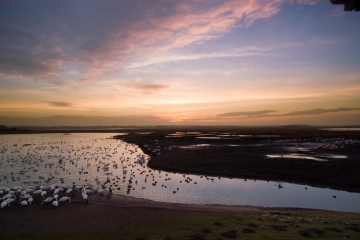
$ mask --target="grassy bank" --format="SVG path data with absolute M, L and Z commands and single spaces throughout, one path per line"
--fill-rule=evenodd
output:
M 359 214 L 324 211 L 292 209 L 262 209 L 258 212 L 248 213 L 232 213 L 152 208 L 124 208 L 104 206 L 80 205 L 75 204 L 76 208 L 68 206 L 62 210 L 58 209 L 32 209 L 42 212 L 39 217 L 35 215 L 26 217 L 15 214 L 9 219 L 5 218 L 4 212 L 1 212 L 1 234 L 4 239 L 139 239 L 188 239 L 192 240 L 211 239 L 334 239 L 360 239 L 360 218 Z M 43 224 L 30 223 L 26 221 L 45 221 L 38 218 L 41 217 L 49 217 Z M 86 214 L 81 217 L 77 214 Z

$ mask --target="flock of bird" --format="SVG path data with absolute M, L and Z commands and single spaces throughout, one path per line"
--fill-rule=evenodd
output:
M 4 135 L 0 140 L 0 202 L 2 208 L 15 204 L 26 206 L 36 202 L 56 206 L 63 202 L 70 202 L 73 193 L 81 190 L 81 195 L 84 201 L 88 201 L 88 194 L 97 193 L 100 197 L 110 190 L 117 194 L 129 194 L 136 197 L 145 197 L 149 195 L 169 196 L 186 190 L 196 191 L 200 185 L 206 186 L 207 182 L 213 182 L 221 178 L 170 173 L 151 169 L 146 166 L 149 156 L 144 154 L 138 146 L 121 141 L 113 139 L 111 134 L 40 134 L 36 135 Z M 335 139 L 322 141 L 318 145 L 324 147 L 328 145 L 341 147 L 347 144 L 359 144 L 359 140 L 343 140 Z M 173 146 L 162 148 L 157 142 L 153 142 L 144 148 L 158 155 L 165 151 L 171 151 Z M 272 144 L 283 144 L 290 143 L 295 146 L 306 144 L 306 139 L 293 141 L 279 142 L 284 140 L 273 139 L 266 142 Z
M 0 201 L 3 207 L 13 204 L 29 205 L 35 201 L 44 204 L 50 204 L 57 207 L 59 202 L 70 201 L 72 190 L 81 191 L 82 198 L 87 201 L 89 193 L 97 193 L 102 196 L 111 189 L 114 193 L 125 194 L 130 194 L 136 190 L 143 191 L 151 191 L 151 187 L 161 188 L 171 194 L 176 194 L 180 189 L 179 184 L 198 184 L 189 176 L 169 173 L 152 170 L 145 165 L 149 157 L 143 153 L 138 146 L 117 140 L 110 139 L 111 135 L 99 138 L 99 135 L 85 134 L 64 135 L 59 133 L 49 135 L 10 135 L 0 140 Z M 157 145 L 151 147 L 145 146 L 155 154 L 161 154 L 161 151 L 170 151 L 172 147 L 162 149 Z M 205 179 L 213 182 L 216 179 L 205 176 Z
M 62 188 L 55 185 L 48 188 L 44 188 L 44 186 L 40 186 L 36 188 L 28 187 L 27 188 L 21 187 L 14 187 L 10 189 L 6 187 L 0 187 L 0 194 L 2 197 L 0 198 L 1 204 L 1 208 L 6 207 L 4 206 L 9 206 L 14 203 L 24 206 L 30 205 L 34 202 L 41 202 L 41 204 L 50 204 L 56 207 L 58 206 L 59 202 L 71 202 L 71 197 L 73 189 L 71 188 L 67 188 L 64 184 Z

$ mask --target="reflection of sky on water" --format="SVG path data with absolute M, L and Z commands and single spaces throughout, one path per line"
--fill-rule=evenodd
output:
M 298 207 L 326 209 L 344 211 L 360 212 L 360 194 L 286 183 L 260 181 L 202 176 L 178 174 L 148 169 L 145 165 L 137 163 L 140 156 L 144 155 L 137 146 L 125 143 L 119 140 L 109 139 L 113 134 L 69 134 L 3 135 L 0 139 L 0 186 L 25 186 L 24 181 L 31 181 L 30 185 L 37 186 L 34 182 L 40 174 L 51 181 L 42 184 L 49 186 L 54 183 L 61 184 L 61 177 L 67 185 L 71 185 L 73 181 L 78 185 L 91 183 L 96 187 L 101 187 L 94 181 L 97 176 L 103 184 L 106 180 L 106 172 L 110 173 L 111 182 L 114 193 L 148 199 L 159 201 L 183 203 L 236 205 L 246 205 L 276 207 Z M 129 178 L 133 178 L 129 193 L 128 194 Z M 104 164 L 109 164 L 109 170 L 103 170 Z M 127 166 L 127 174 L 123 173 L 123 166 Z M 207 147 L 207 145 L 191 145 L 195 147 Z M 25 170 L 25 174 L 19 174 L 20 170 Z M 12 181 L 13 176 L 17 181 Z M 58 163 L 61 158 L 62 163 Z M 118 164 L 117 169 L 114 164 Z
M 298 159 L 302 159 L 318 161 L 327 161 L 326 159 L 316 158 L 318 157 L 309 156 L 302 154 L 267 154 L 269 155 L 265 155 L 269 158 L 285 158 Z
M 205 148 L 213 146 L 214 145 L 208 144 L 196 144 L 194 145 L 178 146 L 178 148 L 183 149 L 196 149 Z

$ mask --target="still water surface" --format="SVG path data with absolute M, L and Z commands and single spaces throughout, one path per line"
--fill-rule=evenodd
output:
M 223 178 L 209 176 L 185 175 L 149 169 L 146 164 L 149 159 L 138 146 L 126 143 L 120 140 L 110 139 L 114 134 L 104 133 L 87 133 L 85 134 L 38 134 L 16 135 L 1 135 L 0 142 L 0 186 L 6 187 L 23 186 L 49 186 L 53 184 L 66 184 L 70 186 L 74 183 L 78 186 L 85 185 L 92 185 L 99 188 L 103 185 L 107 188 L 111 185 L 114 193 L 118 194 L 159 201 L 181 203 L 204 204 L 245 205 L 273 207 L 294 207 L 356 212 L 360 213 L 360 194 L 288 183 L 267 181 Z M 109 178 L 110 182 L 106 183 Z

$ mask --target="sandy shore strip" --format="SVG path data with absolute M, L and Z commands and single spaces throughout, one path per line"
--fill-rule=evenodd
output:
M 89 194 L 88 203 L 89 204 L 103 205 L 116 207 L 129 208 L 139 207 L 144 208 L 151 208 L 174 209 L 187 210 L 204 211 L 227 212 L 258 212 L 262 211 L 262 207 L 233 205 L 235 206 L 213 204 L 209 205 L 209 204 L 204 205 L 196 204 L 189 204 L 175 203 L 161 202 L 129 196 L 120 195 L 114 194 L 109 198 L 106 197 L 105 194 Z M 79 192 L 74 195 L 71 202 L 82 203 L 86 204 L 86 201 L 83 200 Z

